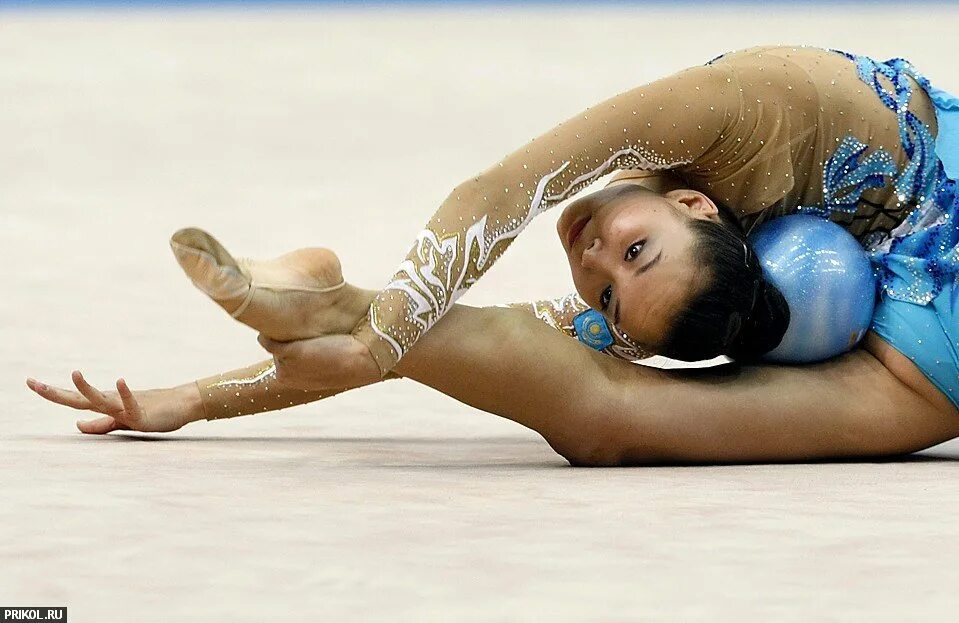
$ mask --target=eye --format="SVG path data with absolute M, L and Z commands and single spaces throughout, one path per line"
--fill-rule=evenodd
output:
M 642 249 L 645 244 L 645 240 L 641 240 L 634 243 L 627 248 L 624 258 L 625 261 L 631 261 L 636 258 Z
M 612 290 L 611 291 L 611 286 L 607 286 L 601 294 L 600 301 L 601 305 L 601 309 L 605 311 L 610 303 Z

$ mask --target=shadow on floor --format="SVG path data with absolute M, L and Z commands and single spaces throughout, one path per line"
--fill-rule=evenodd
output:
M 436 452 L 436 467 L 455 466 L 441 460 L 456 457 L 469 460 L 471 465 L 493 467 L 511 466 L 518 467 L 549 467 L 566 466 L 566 461 L 553 453 L 543 441 L 512 437 L 341 437 L 319 436 L 180 436 L 114 432 L 105 436 L 66 435 L 20 435 L 11 437 L 7 440 L 40 441 L 46 444 L 74 445 L 78 443 L 111 444 L 123 443 L 214 444 L 225 448 L 259 446 L 280 449 L 287 447 L 324 446 L 342 453 L 371 454 L 387 453 L 391 456 L 390 466 L 403 465 L 409 459 L 410 466 L 423 466 L 424 455 Z M 827 464 L 948 463 L 959 461 L 959 453 L 945 449 L 936 448 L 906 455 L 787 461 L 722 463 L 718 462 L 677 462 L 639 465 L 635 467 L 737 466 L 762 464 L 803 465 Z M 465 467 L 465 463 L 454 462 L 456 467 Z

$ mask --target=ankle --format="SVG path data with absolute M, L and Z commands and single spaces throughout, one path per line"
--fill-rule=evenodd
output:
M 379 291 L 366 289 L 348 285 L 347 287 L 352 288 L 353 304 L 362 311 L 360 312 L 365 315 L 373 301 L 379 293 Z
M 348 283 L 335 292 L 335 298 L 323 310 L 319 311 L 316 326 L 321 327 L 324 334 L 337 333 L 349 333 L 365 316 L 378 291 L 362 289 Z
M 344 295 L 341 302 L 342 308 L 342 312 L 353 320 L 354 324 L 358 322 L 366 315 L 369 308 L 378 292 L 374 290 L 368 290 L 347 284 L 343 289 Z

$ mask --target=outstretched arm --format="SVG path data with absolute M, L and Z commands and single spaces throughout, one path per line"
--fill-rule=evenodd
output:
M 352 333 L 368 348 L 381 373 L 389 371 L 412 345 L 441 318 L 456 300 L 495 263 L 512 241 L 537 215 L 568 198 L 602 176 L 617 169 L 673 169 L 694 171 L 697 166 L 710 158 L 710 152 L 723 135 L 723 129 L 738 120 L 739 95 L 732 83 L 732 72 L 726 65 L 708 65 L 689 69 L 613 97 L 564 122 L 511 153 L 487 169 L 456 186 L 417 237 L 404 261 L 370 306 L 368 314 Z

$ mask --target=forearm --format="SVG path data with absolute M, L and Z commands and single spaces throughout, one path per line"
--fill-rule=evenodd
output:
M 196 380 L 195 383 L 203 404 L 203 417 L 208 420 L 221 419 L 276 410 L 321 399 L 339 393 L 344 390 L 329 390 L 317 391 L 296 389 L 284 386 L 276 380 L 274 360 L 270 358 L 248 366 Z
M 195 380 L 194 384 L 199 395 L 202 407 L 201 419 L 215 420 L 273 411 L 312 402 L 333 396 L 353 388 L 344 388 L 325 390 L 304 390 L 285 385 L 276 379 L 274 360 L 270 358 L 246 367 Z M 399 378 L 397 374 L 388 374 L 383 380 Z

